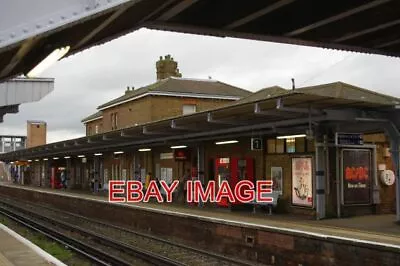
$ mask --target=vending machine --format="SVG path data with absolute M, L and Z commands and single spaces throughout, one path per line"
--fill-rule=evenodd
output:
M 215 176 L 218 190 L 220 186 L 223 181 L 227 181 L 229 184 L 232 191 L 234 191 L 235 186 L 239 181 L 244 180 L 249 180 L 254 182 L 254 158 L 249 158 L 228 157 L 224 158 L 216 158 L 215 163 Z M 241 204 L 237 201 L 232 202 L 228 202 L 228 200 L 225 196 L 221 201 L 217 203 L 218 206 L 223 207 L 228 207 L 233 205 Z

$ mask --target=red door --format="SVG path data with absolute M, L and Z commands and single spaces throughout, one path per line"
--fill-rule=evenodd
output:
M 230 175 L 231 175 L 230 162 L 230 158 L 217 158 L 215 164 L 215 171 L 216 175 L 215 175 L 217 186 L 217 192 L 219 188 L 222 181 L 228 181 L 229 184 L 231 180 Z M 217 202 L 217 205 L 221 207 L 227 207 L 229 206 L 228 199 L 226 198 L 222 198 L 221 201 Z

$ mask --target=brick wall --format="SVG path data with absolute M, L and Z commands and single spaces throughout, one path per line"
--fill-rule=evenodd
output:
M 302 153 L 300 154 L 293 153 L 289 154 L 266 154 L 265 159 L 265 163 L 266 165 L 265 170 L 265 174 L 270 180 L 271 176 L 271 167 L 282 167 L 283 183 L 283 194 L 281 197 L 279 209 L 284 212 L 289 212 L 302 215 L 314 215 L 314 209 L 310 207 L 304 207 L 292 205 L 292 162 L 290 158 L 298 156 L 313 156 L 313 153 Z M 313 164 L 313 177 L 314 175 L 314 166 Z M 314 165 L 314 157 L 312 161 Z
M 394 167 L 391 155 L 386 152 L 389 147 L 389 139 L 382 133 L 376 133 L 374 134 L 369 134 L 364 136 L 364 142 L 371 144 L 376 144 L 376 150 L 377 168 L 380 164 L 384 164 L 386 167 L 386 169 L 394 171 Z M 378 171 L 378 183 L 380 190 L 380 204 L 376 207 L 376 212 L 381 214 L 394 213 L 395 211 L 395 200 L 396 198 L 395 185 L 387 186 L 383 184 L 380 178 L 380 171 Z
M 86 134 L 87 136 L 96 134 L 96 125 L 98 128 L 98 134 L 103 132 L 103 120 L 101 117 L 100 119 L 94 120 L 87 123 L 86 124 Z
M 189 98 L 185 97 L 179 97 L 157 96 L 150 96 L 151 100 L 151 107 L 152 113 L 151 120 L 154 121 L 166 118 L 171 117 L 182 115 L 182 111 L 183 105 L 188 104 L 192 104 L 196 105 L 196 111 L 198 112 L 213 109 L 222 106 L 231 102 L 230 100 L 210 99 Z
M 38 146 L 43 145 L 45 145 L 47 140 L 46 141 L 47 131 L 47 127 L 46 123 L 42 122 L 32 122 L 28 121 L 27 126 L 27 140 L 26 147 L 29 148 Z
M 192 104 L 196 105 L 196 112 L 213 109 L 227 104 L 233 101 L 230 100 L 210 99 L 203 99 L 182 97 L 160 96 L 148 96 L 129 102 L 110 108 L 103 110 L 103 118 L 86 123 L 86 135 L 91 135 L 95 134 L 96 125 L 98 125 L 100 130 L 99 133 L 110 131 L 112 130 L 111 119 L 111 113 L 117 113 L 118 118 L 117 129 L 134 126 L 136 124 L 140 124 L 152 121 L 155 121 L 172 117 L 182 115 L 182 109 L 184 104 Z
M 133 101 L 129 102 L 110 108 L 103 110 L 103 124 L 104 132 L 110 131 L 112 130 L 111 117 L 111 113 L 117 113 L 117 129 L 134 126 L 135 124 L 139 124 L 147 122 L 151 120 L 151 116 L 150 101 L 149 97 L 144 97 Z

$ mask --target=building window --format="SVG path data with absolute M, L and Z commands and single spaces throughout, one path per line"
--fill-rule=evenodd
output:
M 267 153 L 270 154 L 292 153 L 299 153 L 312 152 L 314 151 L 313 147 L 313 143 L 311 140 L 311 142 L 305 138 L 290 138 L 286 139 L 268 139 L 267 142 Z
M 286 139 L 286 149 L 287 153 L 295 153 L 296 151 L 296 139 L 294 138 L 290 138 Z
M 98 134 L 99 132 L 99 125 L 96 125 L 95 128 L 95 133 Z
M 88 126 L 87 131 L 87 135 L 91 135 L 91 128 L 92 127 Z
M 118 114 L 116 113 L 111 113 L 111 129 L 113 130 L 118 128 Z
M 195 113 L 196 111 L 196 105 L 192 104 L 185 104 L 184 106 L 183 104 L 182 111 L 183 115 Z

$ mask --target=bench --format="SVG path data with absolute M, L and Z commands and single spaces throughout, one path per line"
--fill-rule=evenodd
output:
M 280 194 L 279 192 L 272 191 L 274 192 L 263 195 L 264 196 L 268 197 L 272 197 L 273 201 L 271 202 L 258 202 L 255 200 L 249 203 L 253 205 L 253 213 L 256 213 L 256 207 L 259 206 L 267 206 L 268 208 L 268 215 L 271 215 L 272 213 L 272 208 L 277 206 L 278 201 Z

